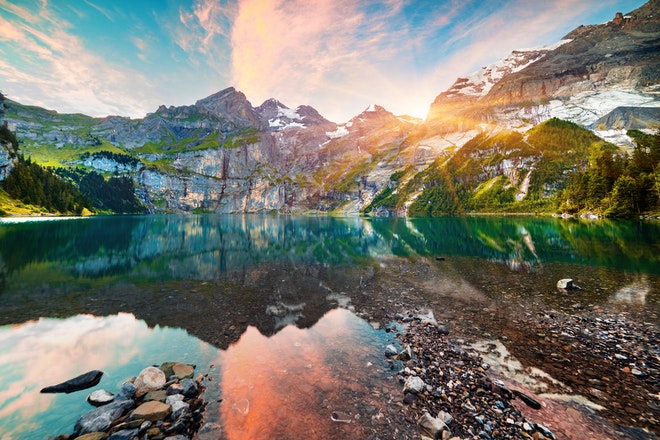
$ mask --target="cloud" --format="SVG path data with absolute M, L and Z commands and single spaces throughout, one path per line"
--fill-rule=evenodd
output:
M 396 93 L 397 83 L 393 80 L 401 69 L 395 65 L 405 58 L 414 40 L 410 39 L 411 28 L 399 22 L 394 25 L 394 18 L 400 14 L 405 2 L 393 0 L 376 4 L 367 12 L 359 2 L 339 0 L 245 0 L 239 3 L 231 34 L 232 58 L 232 83 L 258 104 L 269 97 L 277 97 L 292 106 L 299 104 L 317 104 L 322 113 L 332 119 L 345 118 L 348 107 L 353 106 L 352 111 L 360 111 L 374 100 L 374 96 L 386 96 L 391 93 Z
M 114 21 L 114 18 L 112 14 L 107 9 L 103 8 L 102 7 L 87 0 L 84 0 L 85 3 L 106 17 L 109 21 Z
M 82 112 L 95 116 L 114 114 L 141 116 L 145 114 L 144 102 L 145 94 L 149 89 L 149 82 L 143 75 L 122 66 L 112 64 L 102 57 L 88 51 L 80 38 L 69 31 L 70 24 L 52 13 L 45 1 L 39 10 L 33 13 L 16 6 L 6 7 L 6 2 L 0 5 L 14 15 L 12 21 L 0 17 L 0 41 L 10 41 L 12 49 L 5 49 L 5 53 L 12 50 L 16 60 L 22 66 L 14 66 L 10 57 L 0 61 L 1 68 L 0 77 L 11 86 L 6 92 L 13 99 L 27 101 L 63 111 Z

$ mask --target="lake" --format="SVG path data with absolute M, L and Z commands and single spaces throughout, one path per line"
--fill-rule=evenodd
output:
M 550 309 L 570 315 L 587 309 L 605 313 L 620 313 L 657 328 L 660 309 L 660 224 L 656 222 L 513 217 L 478 217 L 422 219 L 383 219 L 242 215 L 126 216 L 41 220 L 0 219 L 0 437 L 8 439 L 38 438 L 71 432 L 76 419 L 91 407 L 83 400 L 87 392 L 59 395 L 39 394 L 40 389 L 95 368 L 106 372 L 98 387 L 113 391 L 147 365 L 178 361 L 196 364 L 198 373 L 211 376 L 209 418 L 222 424 L 226 438 L 296 438 L 296 433 L 322 438 L 366 438 L 369 418 L 374 419 L 380 401 L 389 401 L 399 388 L 383 355 L 385 346 L 394 342 L 394 335 L 378 325 L 378 311 L 393 303 L 413 299 L 418 304 L 426 304 L 452 331 L 502 340 L 514 354 L 529 364 L 539 363 L 524 347 L 534 330 L 519 324 L 525 311 Z M 554 284 L 562 278 L 571 278 L 583 289 L 569 294 L 558 292 Z M 350 414 L 355 423 L 342 423 L 332 414 Z

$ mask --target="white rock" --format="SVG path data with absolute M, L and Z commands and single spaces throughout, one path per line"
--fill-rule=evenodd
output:
M 409 376 L 406 380 L 404 386 L 404 390 L 403 388 L 404 393 L 409 393 L 418 394 L 423 392 L 426 386 L 423 380 L 417 376 Z
M 134 382 L 136 389 L 136 395 L 141 396 L 151 391 L 160 389 L 166 384 L 166 378 L 164 372 L 156 367 L 151 366 L 142 370 Z

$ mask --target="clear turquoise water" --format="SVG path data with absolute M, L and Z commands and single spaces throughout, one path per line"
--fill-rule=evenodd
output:
M 50 221 L 0 222 L 0 438 L 41 438 L 71 431 L 77 417 L 90 407 L 84 402 L 85 392 L 63 395 L 39 395 L 39 389 L 96 368 L 106 372 L 98 387 L 112 390 L 146 366 L 172 360 L 198 364 L 198 374 L 210 373 L 218 383 L 214 396 L 229 390 L 227 406 L 209 409 L 229 425 L 264 429 L 228 410 L 233 406 L 243 409 L 242 394 L 252 405 L 251 415 L 278 414 L 270 419 L 258 419 L 274 430 L 285 417 L 249 393 L 256 386 L 283 394 L 273 383 L 287 383 L 283 374 L 249 376 L 239 360 L 258 356 L 249 347 L 260 346 L 261 365 L 280 365 L 300 382 L 301 371 L 321 374 L 287 389 L 299 389 L 300 396 L 325 395 L 324 405 L 300 407 L 323 435 L 337 435 L 337 429 L 357 429 L 354 425 L 331 423 L 327 411 L 344 410 L 341 405 L 380 383 L 389 374 L 379 360 L 390 336 L 347 311 L 333 311 L 339 306 L 350 307 L 364 282 L 396 259 L 425 262 L 462 279 L 460 285 L 467 283 L 492 299 L 541 295 L 553 306 L 569 308 L 575 302 L 629 306 L 649 316 L 657 316 L 660 293 L 660 224 L 656 222 L 615 222 L 513 217 L 406 219 L 200 215 L 187 216 L 106 217 Z M 587 288 L 573 297 L 556 296 L 555 281 L 568 275 Z M 361 390 L 351 386 L 345 393 L 341 385 L 347 376 L 360 377 Z M 279 407 L 306 400 L 292 395 Z

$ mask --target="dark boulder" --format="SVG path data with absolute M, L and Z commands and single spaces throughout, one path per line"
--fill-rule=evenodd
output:
M 41 393 L 69 393 L 86 389 L 95 386 L 100 382 L 103 372 L 98 370 L 93 370 L 56 385 L 46 387 L 40 390 Z

